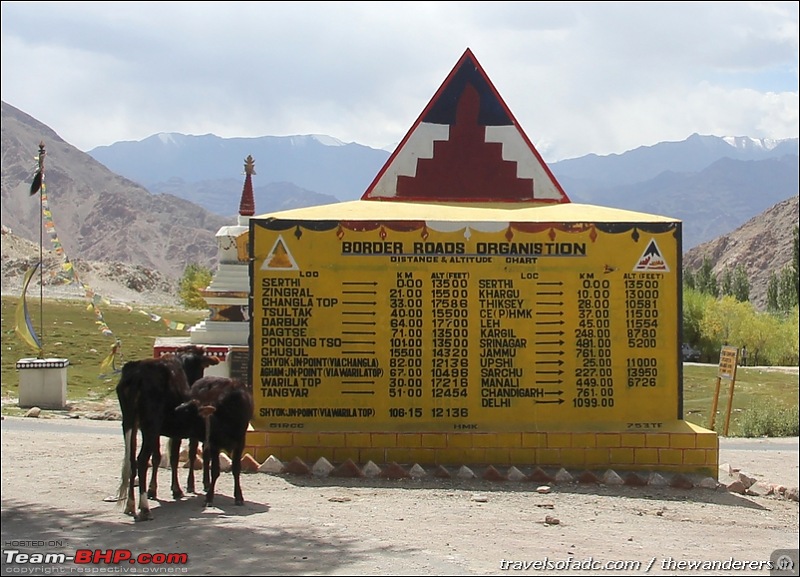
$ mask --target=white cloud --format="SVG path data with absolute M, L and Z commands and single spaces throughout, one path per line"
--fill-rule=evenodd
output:
M 781 138 L 798 136 L 798 6 L 797 2 L 587 3 L 541 2 L 304 2 L 254 3 L 114 2 L 114 9 L 92 2 L 2 2 L 2 99 L 48 125 L 67 141 L 84 150 L 122 140 L 138 140 L 159 132 L 240 136 L 323 134 L 380 148 L 401 140 L 462 54 L 469 47 L 527 134 L 548 161 L 591 153 L 607 154 L 667 140 L 681 140 L 693 133 Z

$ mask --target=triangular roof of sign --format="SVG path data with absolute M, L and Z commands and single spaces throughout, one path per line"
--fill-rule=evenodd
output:
M 546 204 L 569 203 L 570 200 L 522 129 L 469 48 L 468 48 L 363 195 L 360 200 L 465 203 L 495 203 L 500 202 Z

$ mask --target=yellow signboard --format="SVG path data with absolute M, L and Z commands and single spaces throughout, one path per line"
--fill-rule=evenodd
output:
M 620 430 L 658 429 L 664 422 L 680 419 L 678 338 L 679 314 L 679 251 L 673 224 L 475 223 L 300 221 L 276 219 L 251 220 L 253 389 L 256 406 L 254 428 L 261 430 L 343 431 L 526 431 L 587 428 L 610 423 Z

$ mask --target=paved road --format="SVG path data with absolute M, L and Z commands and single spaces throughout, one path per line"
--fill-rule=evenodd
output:
M 30 418 L 4 417 L 1 423 L 2 430 L 29 431 L 45 430 L 51 432 L 78 434 L 92 433 L 122 435 L 121 430 L 121 421 L 99 421 L 83 419 L 61 418 L 48 419 Z
M 730 438 L 720 437 L 720 452 L 731 451 L 788 451 L 796 453 L 800 450 L 800 437 L 778 438 Z

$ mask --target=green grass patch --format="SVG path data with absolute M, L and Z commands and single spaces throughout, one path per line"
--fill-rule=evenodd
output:
M 790 407 L 771 401 L 764 404 L 758 404 L 744 411 L 737 420 L 737 428 L 740 435 L 746 437 L 779 437 L 798 436 L 799 429 L 798 406 Z
M 764 436 L 760 434 L 753 434 L 753 428 L 746 424 L 752 422 L 754 416 L 747 413 L 755 413 L 762 415 L 769 411 L 781 410 L 794 411 L 795 419 L 794 431 L 797 431 L 798 386 L 798 374 L 755 367 L 738 367 L 734 387 L 729 436 Z M 709 427 L 710 417 L 718 371 L 718 365 L 684 365 L 684 419 L 704 427 Z M 720 389 L 715 428 L 717 432 L 723 433 L 730 388 L 730 380 L 722 379 Z M 763 421 L 764 415 L 757 418 Z
M 156 337 L 170 336 L 175 337 L 188 336 L 189 332 L 168 328 L 167 323 L 171 321 L 191 326 L 207 317 L 207 311 L 151 307 L 136 307 L 132 310 L 121 306 L 101 305 L 102 320 L 114 336 L 103 335 L 102 325 L 87 301 L 73 300 L 44 300 L 41 307 L 39 300 L 28 296 L 28 307 L 34 328 L 43 344 L 45 357 L 65 358 L 69 360 L 67 391 L 68 401 L 88 400 L 100 401 L 114 395 L 119 376 L 101 368 L 101 363 L 108 355 L 116 339 L 122 342 L 115 367 L 120 368 L 124 362 L 152 356 Z M 14 332 L 16 309 L 19 298 L 3 296 L 2 301 L 2 367 L 0 374 L 2 381 L 3 414 L 17 415 L 26 412 L 13 401 L 19 397 L 19 376 L 15 365 L 19 359 L 36 357 L 36 352 L 30 349 Z M 151 320 L 142 310 L 163 317 L 160 321 Z

